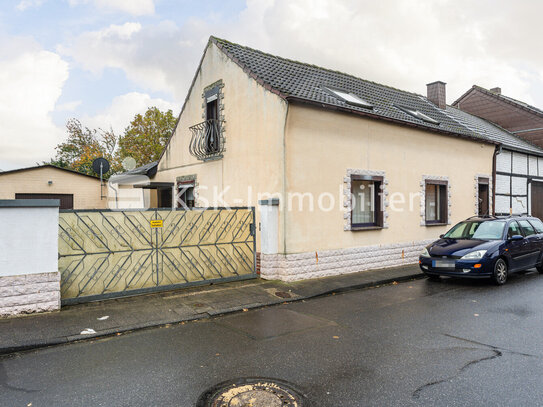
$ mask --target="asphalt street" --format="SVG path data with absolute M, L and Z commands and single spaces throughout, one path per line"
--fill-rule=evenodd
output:
M 461 406 L 518 406 L 543 405 L 543 277 L 534 272 L 511 277 L 505 286 L 497 287 L 485 281 L 444 280 L 436 283 L 425 279 L 324 297 L 166 327 L 144 330 L 104 339 L 77 343 L 0 357 L 0 403 L 1 407 L 16 406 L 193 406 L 201 393 L 220 382 L 239 377 L 268 377 L 282 379 L 303 390 L 314 406 L 398 406 L 402 405 Z

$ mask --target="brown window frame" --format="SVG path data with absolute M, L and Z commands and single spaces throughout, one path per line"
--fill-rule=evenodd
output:
M 449 206 L 448 187 L 448 181 L 444 180 L 429 180 L 431 179 L 425 181 L 425 214 L 424 212 L 426 226 L 433 226 L 448 225 L 448 210 Z M 439 219 L 433 220 L 428 220 L 426 215 L 427 203 L 428 205 L 427 199 L 428 199 L 426 191 L 427 191 L 428 185 L 432 185 L 437 186 L 439 191 L 436 191 L 436 197 L 438 192 L 440 197 Z
M 374 230 L 383 228 L 384 220 L 384 213 L 382 195 L 382 188 L 384 177 L 380 176 L 358 175 L 351 175 L 351 187 L 350 191 L 352 200 L 353 195 L 352 181 L 370 181 L 374 183 L 374 189 L 373 187 L 374 194 L 375 222 L 369 223 L 353 223 L 353 213 L 354 209 L 351 200 L 350 221 L 351 231 L 362 230 Z

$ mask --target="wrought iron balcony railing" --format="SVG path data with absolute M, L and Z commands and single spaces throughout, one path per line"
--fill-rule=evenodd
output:
M 221 157 L 224 150 L 224 141 L 221 132 L 221 121 L 216 119 L 210 119 L 189 128 L 192 133 L 191 144 L 190 142 L 189 150 L 191 154 L 200 160 L 207 160 Z

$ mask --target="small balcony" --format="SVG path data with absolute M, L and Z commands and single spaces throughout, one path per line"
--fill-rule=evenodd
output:
M 192 134 L 192 136 L 189 148 L 190 154 L 202 161 L 212 160 L 221 158 L 224 150 L 224 141 L 221 132 L 222 128 L 220 120 L 214 119 L 210 119 L 196 125 L 188 127 Z

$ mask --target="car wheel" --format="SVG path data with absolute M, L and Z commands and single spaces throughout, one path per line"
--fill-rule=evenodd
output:
M 429 281 L 436 282 L 440 281 L 440 276 L 438 275 L 430 275 L 428 274 L 426 275 Z
M 499 285 L 503 285 L 507 281 L 508 273 L 508 268 L 506 262 L 502 259 L 498 259 L 495 264 L 494 271 L 492 278 L 495 284 Z
M 541 265 L 536 266 L 537 271 L 541 274 L 543 274 L 543 264 Z

